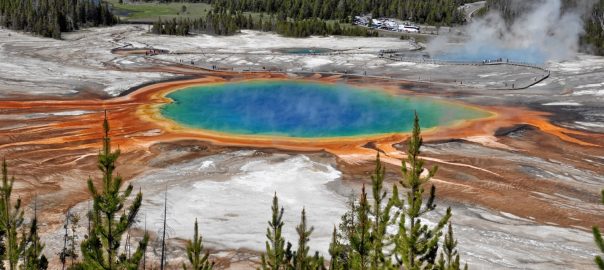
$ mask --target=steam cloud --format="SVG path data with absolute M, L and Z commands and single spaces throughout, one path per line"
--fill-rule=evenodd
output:
M 561 11 L 562 4 L 560 0 L 540 0 L 531 2 L 527 1 L 512 1 L 513 8 L 522 10 L 523 14 L 511 23 L 506 23 L 499 13 L 491 12 L 484 17 L 476 19 L 465 28 L 465 32 L 470 38 L 460 46 L 452 46 L 449 42 L 450 36 L 440 36 L 429 43 L 426 50 L 435 58 L 443 60 L 466 61 L 476 61 L 491 60 L 500 58 L 529 63 L 542 64 L 550 60 L 562 60 L 569 59 L 575 56 L 579 49 L 579 40 L 584 31 L 582 15 L 589 11 L 593 5 L 594 0 L 579 0 L 578 6 L 572 10 Z

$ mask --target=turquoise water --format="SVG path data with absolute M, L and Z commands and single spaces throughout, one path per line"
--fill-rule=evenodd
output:
M 406 132 L 411 130 L 412 126 L 414 111 L 418 113 L 422 127 L 427 128 L 453 124 L 458 121 L 487 117 L 488 113 L 463 106 L 427 98 L 393 95 L 380 91 L 363 89 L 343 84 L 330 84 L 296 81 L 250 81 L 244 82 L 206 85 L 190 87 L 167 94 L 174 102 L 163 106 L 161 110 L 162 115 L 187 127 L 243 135 L 265 135 L 307 138 L 341 137 Z
M 281 52 L 289 54 L 312 54 L 327 53 L 332 51 L 331 49 L 323 48 L 292 48 L 288 49 L 284 49 L 280 50 Z

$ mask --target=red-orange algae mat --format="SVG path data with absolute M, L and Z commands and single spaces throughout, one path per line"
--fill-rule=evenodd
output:
M 58 133 L 51 137 L 35 138 L 35 142 L 28 140 L 19 140 L 1 143 L 0 149 L 25 144 L 50 145 L 78 141 L 73 147 L 89 148 L 98 145 L 99 127 L 104 111 L 108 112 L 112 128 L 111 134 L 114 142 L 126 151 L 133 148 L 146 147 L 156 142 L 189 139 L 198 139 L 220 145 L 239 146 L 258 148 L 274 148 L 301 151 L 313 151 L 324 150 L 338 155 L 355 154 L 367 154 L 374 155 L 376 151 L 361 147 L 368 142 L 373 142 L 385 151 L 394 151 L 390 145 L 405 140 L 407 134 L 391 134 L 367 137 L 312 139 L 301 139 L 282 137 L 240 136 L 186 128 L 162 117 L 158 107 L 170 101 L 164 96 L 172 91 L 194 85 L 225 82 L 232 80 L 271 79 L 287 79 L 287 75 L 266 73 L 257 73 L 231 79 L 226 79 L 220 76 L 205 76 L 200 78 L 177 81 L 162 82 L 143 87 L 125 96 L 104 100 L 99 99 L 48 101 L 0 101 L 0 110 L 13 114 L 46 113 L 49 121 L 40 125 L 32 124 L 25 128 L 0 130 L 0 134 L 6 136 L 13 135 L 17 136 L 48 130 L 62 130 L 70 132 Z M 469 121 L 449 127 L 440 127 L 424 131 L 423 136 L 426 141 L 451 139 L 478 136 L 492 136 L 497 129 L 520 124 L 528 124 L 568 142 L 586 146 L 602 147 L 594 143 L 604 137 L 599 134 L 592 134 L 560 127 L 552 124 L 548 121 L 546 113 L 520 108 L 498 107 L 484 107 L 473 105 L 467 105 L 491 112 L 491 117 Z M 399 83 L 380 80 L 382 90 L 410 94 L 415 94 L 400 88 Z M 325 82 L 335 82 L 343 80 L 340 76 L 322 77 L 314 76 L 310 80 Z M 66 116 L 53 116 L 53 113 L 78 110 L 95 112 Z M 347 83 L 375 88 L 375 82 L 350 79 Z M 573 137 L 577 135 L 582 138 L 593 137 L 590 142 Z
M 370 137 L 319 139 L 296 139 L 280 137 L 258 137 L 226 135 L 208 131 L 188 129 L 162 117 L 159 113 L 158 107 L 170 101 L 164 96 L 172 91 L 193 85 L 245 80 L 266 79 L 276 80 L 291 79 L 291 75 L 268 73 L 254 73 L 234 76 L 230 73 L 214 73 L 190 79 L 162 82 L 142 87 L 124 96 L 108 99 L 42 100 L 38 101 L 26 100 L 0 101 L 0 115 L 43 115 L 35 118 L 22 118 L 0 117 L 0 156 L 17 159 L 24 164 L 17 169 L 26 170 L 27 176 L 41 179 L 47 174 L 59 179 L 63 177 L 60 170 L 73 171 L 72 167 L 83 164 L 81 160 L 85 155 L 87 167 L 72 173 L 71 178 L 84 180 L 90 174 L 96 175 L 93 158 L 101 144 L 101 121 L 106 110 L 110 121 L 112 142 L 125 154 L 120 173 L 126 177 L 135 175 L 145 170 L 147 160 L 154 155 L 150 149 L 158 143 L 174 143 L 187 140 L 198 140 L 217 146 L 249 147 L 254 149 L 267 148 L 306 152 L 326 151 L 333 154 L 349 165 L 365 164 L 375 158 L 376 148 L 384 152 L 383 160 L 393 166 L 399 166 L 404 154 L 392 145 L 405 141 L 407 134 L 392 134 Z M 524 184 L 515 180 L 527 177 L 520 174 L 509 175 L 483 168 L 480 164 L 469 164 L 462 162 L 425 157 L 427 161 L 446 166 L 436 180 L 436 185 L 449 185 L 442 195 L 460 201 L 470 201 L 492 208 L 522 216 L 531 216 L 541 221 L 570 226 L 577 222 L 566 217 L 574 216 L 583 219 L 580 226 L 587 226 L 595 221 L 587 212 L 570 213 L 530 196 L 532 190 L 552 192 L 553 186 L 536 186 L 531 183 Z M 604 141 L 604 135 L 582 132 L 553 125 L 548 119 L 548 114 L 524 108 L 508 107 L 487 107 L 475 105 L 465 105 L 491 112 L 492 117 L 464 122 L 455 126 L 434 128 L 423 132 L 424 141 L 435 141 L 481 137 L 492 138 L 498 129 L 523 124 L 530 125 L 566 143 L 582 148 L 601 148 Z M 22 191 L 40 194 L 65 191 L 70 197 L 60 197 L 55 207 L 57 216 L 68 207 L 87 198 L 85 184 L 64 183 L 53 178 L 42 184 L 33 181 Z M 395 93 L 414 95 L 418 93 L 405 90 L 405 83 L 390 80 L 314 75 L 299 79 L 331 83 L 347 83 Z M 456 169 L 468 169 L 490 184 L 468 186 L 447 172 L 446 165 Z M 537 207 L 533 210 L 510 203 L 512 200 Z M 503 193 L 499 186 L 514 185 L 513 192 Z M 29 169 L 33 163 L 40 166 Z M 477 192 L 485 195 L 476 197 Z M 370 141 L 373 147 L 366 147 Z M 82 114 L 72 112 L 86 111 Z

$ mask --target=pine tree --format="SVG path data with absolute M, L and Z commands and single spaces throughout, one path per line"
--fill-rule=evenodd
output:
M 370 255 L 373 245 L 370 233 L 370 231 L 372 224 L 370 216 L 370 207 L 364 185 L 363 185 L 360 198 L 358 205 L 353 205 L 352 209 L 354 215 L 350 221 L 351 228 L 347 236 L 350 247 L 349 247 L 347 267 L 349 269 L 362 270 L 369 269 L 370 265 Z
M 117 160 L 120 154 L 120 150 L 112 151 L 109 134 L 109 124 L 106 115 L 102 125 L 104 130 L 103 147 L 98 159 L 98 166 L 103 174 L 102 183 L 102 190 L 98 190 L 91 179 L 88 180 L 88 187 L 93 199 L 92 220 L 90 236 L 80 244 L 83 261 L 79 267 L 86 269 L 137 269 L 147 245 L 149 235 L 145 234 L 133 256 L 128 258 L 123 254 L 118 254 L 121 239 L 124 234 L 134 223 L 142 201 L 142 193 L 139 191 L 128 208 L 124 208 L 134 188 L 129 184 L 124 191 L 120 191 L 123 182 L 121 177 L 114 175 Z
M 334 225 L 334 227 L 332 235 L 332 239 L 329 247 L 330 261 L 329 270 L 344 270 L 344 264 L 342 260 L 342 256 L 344 255 L 344 250 L 342 245 L 339 240 L 339 237 L 337 233 L 337 230 Z
M 76 250 L 76 245 L 78 238 L 76 231 L 79 226 L 80 217 L 79 215 L 75 213 L 71 213 L 69 216 L 69 221 L 71 225 L 71 236 L 69 236 L 69 248 L 68 252 L 71 262 L 71 266 L 75 266 L 75 262 L 78 257 L 77 248 Z
M 296 231 L 298 235 L 298 249 L 294 252 L 293 261 L 293 267 L 295 270 L 310 269 L 310 263 L 308 259 L 308 254 L 309 250 L 308 243 L 311 235 L 314 229 L 313 227 L 308 228 L 305 209 L 303 208 L 301 215 L 301 220 L 300 224 L 296 227 Z
M 24 214 L 21 208 L 21 200 L 19 199 L 13 204 L 11 200 L 11 196 L 14 182 L 15 181 L 14 176 L 9 180 L 6 160 L 3 160 L 2 169 L 2 185 L 0 188 L 0 230 L 4 231 L 6 238 L 5 248 L 6 252 L 5 256 L 8 263 L 8 270 L 16 270 L 19 259 L 22 254 L 23 247 L 18 240 L 18 230 L 22 225 L 24 220 L 23 216 Z
M 69 235 L 68 230 L 70 218 L 69 218 L 71 214 L 70 214 L 69 210 L 68 210 L 65 217 L 65 223 L 63 226 L 64 230 L 63 243 L 63 247 L 60 253 L 59 254 L 59 258 L 62 265 L 62 270 L 66 270 L 67 257 L 69 257 L 68 243 L 70 238 Z
M 261 257 L 261 270 L 283 270 L 287 268 L 289 252 L 290 247 L 285 248 L 285 240 L 282 235 L 284 209 L 279 207 L 278 198 L 275 193 L 273 200 L 272 207 L 272 216 L 270 221 L 269 221 L 266 235 L 268 239 L 266 242 L 266 251 Z
M 166 188 L 164 195 L 164 202 L 163 223 L 162 229 L 161 246 L 160 266 L 160 270 L 164 270 L 165 265 L 166 261 L 166 256 L 165 252 L 166 244 L 166 240 L 167 220 L 167 185 Z
M 24 248 L 23 253 L 23 264 L 21 265 L 21 269 L 32 270 L 44 270 L 48 268 L 48 261 L 46 257 L 42 253 L 45 246 L 41 241 L 38 234 L 37 215 L 37 207 L 38 206 L 34 205 L 34 216 L 31 222 L 30 226 L 29 233 L 23 235 L 22 240 L 23 241 L 21 245 Z
M 460 257 L 456 249 L 457 245 L 457 240 L 454 239 L 452 226 L 449 222 L 447 233 L 444 238 L 443 245 L 443 249 L 440 254 L 440 257 L 438 263 L 438 270 L 460 270 Z M 467 270 L 467 263 L 463 269 Z
M 314 229 L 311 225 L 310 229 L 307 224 L 306 213 L 305 209 L 303 209 L 301 215 L 301 220 L 300 224 L 296 227 L 296 231 L 298 235 L 298 246 L 297 250 L 293 254 L 293 258 L 291 266 L 292 270 L 316 270 L 324 268 L 323 262 L 323 258 L 317 253 L 313 256 L 308 255 L 310 249 L 308 245 L 309 240 L 312 233 Z
M 592 231 L 593 229 L 593 233 L 595 240 L 596 244 L 601 252 L 604 253 L 604 241 L 601 233 L 598 226 L 593 226 Z M 595 262 L 598 266 L 600 270 L 604 270 L 604 261 L 601 256 L 596 256 L 594 260 Z M 601 200 L 602 204 L 604 204 L 604 188 L 601 192 L 602 199 Z
M 392 222 L 391 212 L 395 202 L 395 200 L 389 199 L 385 205 L 383 200 L 387 200 L 387 192 L 383 190 L 383 185 L 385 172 L 385 168 L 381 162 L 379 152 L 378 153 L 376 159 L 376 166 L 372 177 L 372 185 L 373 207 L 372 211 L 373 221 L 371 228 L 371 235 L 372 249 L 370 254 L 371 258 L 371 269 L 375 269 L 387 267 L 390 265 L 390 259 L 384 252 L 384 247 L 389 244 L 390 239 L 388 239 L 387 228 Z
M 402 165 L 402 171 L 403 177 L 399 184 L 408 189 L 405 203 L 400 199 L 396 199 L 398 196 L 397 192 L 393 191 L 393 195 L 402 211 L 398 221 L 398 231 L 394 238 L 395 247 L 394 250 L 394 255 L 401 267 L 408 270 L 425 269 L 430 269 L 434 268 L 435 261 L 438 250 L 439 239 L 442 234 L 442 230 L 449 220 L 451 216 L 451 209 L 448 208 L 445 215 L 440 219 L 436 226 L 431 228 L 421 222 L 420 217 L 435 209 L 435 186 L 431 187 L 429 196 L 424 206 L 423 196 L 424 192 L 423 185 L 427 183 L 436 173 L 438 167 L 434 167 L 430 170 L 424 171 L 423 164 L 425 163 L 419 158 L 420 150 L 422 143 L 421 133 L 418 116 L 415 113 L 412 135 L 408 143 L 407 157 L 408 161 L 403 160 Z
M 208 260 L 209 254 L 207 250 L 204 255 L 202 255 L 203 249 L 202 237 L 198 231 L 198 223 L 196 218 L 194 228 L 194 235 L 192 240 L 188 240 L 186 247 L 187 257 L 190 264 L 192 270 L 209 270 L 213 269 L 214 263 Z M 188 270 L 187 266 L 183 263 L 183 270 Z
M 337 256 L 339 263 L 331 267 L 340 267 L 343 269 L 351 269 L 350 264 L 353 252 L 351 245 L 351 238 L 357 225 L 356 213 L 357 211 L 357 203 L 354 194 L 351 193 L 347 203 L 349 208 L 345 214 L 341 216 L 341 221 L 338 226 L 339 232 L 334 227 L 334 232 L 336 233 L 335 237 L 332 237 L 332 246 L 330 246 L 330 256 L 332 248 L 335 252 L 332 256 Z

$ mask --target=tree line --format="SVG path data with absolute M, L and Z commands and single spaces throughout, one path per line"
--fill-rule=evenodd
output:
M 210 11 L 205 18 L 192 19 L 186 18 L 174 18 L 167 20 L 158 19 L 153 25 L 151 32 L 156 34 L 179 35 L 187 35 L 191 33 L 204 33 L 220 35 L 232 35 L 240 32 L 241 29 L 246 29 L 264 31 L 272 31 L 285 36 L 292 37 L 307 37 L 313 35 L 319 35 L 323 36 L 330 35 L 363 36 L 377 36 L 378 32 L 370 29 L 353 26 L 345 26 L 337 22 L 330 23 L 323 20 L 317 19 L 290 20 L 286 19 L 282 20 L 277 19 L 273 16 L 267 17 L 262 16 L 255 18 L 249 14 L 246 16 L 241 12 L 218 12 Z
M 279 205 L 278 195 L 274 195 L 266 233 L 266 243 L 258 270 L 340 270 L 409 269 L 453 270 L 468 269 L 467 265 L 462 266 L 451 222 L 452 213 L 449 207 L 434 225 L 427 224 L 421 220 L 435 209 L 436 188 L 432 185 L 426 190 L 425 188 L 437 171 L 437 167 L 425 168 L 420 155 L 422 141 L 419 118 L 415 115 L 412 134 L 407 143 L 407 157 L 402 163 L 400 180 L 392 186 L 391 192 L 387 192 L 385 186 L 385 168 L 378 153 L 371 179 L 371 196 L 363 185 L 359 198 L 350 199 L 348 210 L 342 217 L 339 225 L 334 227 L 327 260 L 317 252 L 310 252 L 309 241 L 314 229 L 307 221 L 306 209 L 301 210 L 300 223 L 296 226 L 297 238 L 297 248 L 281 234 L 285 225 L 283 218 L 285 209 Z M 89 226 L 86 236 L 80 244 L 81 258 L 76 261 L 77 253 L 73 247 L 75 236 L 71 238 L 72 251 L 67 251 L 68 242 L 66 225 L 65 249 L 59 254 L 65 270 L 67 257 L 71 257 L 71 264 L 67 269 L 80 270 L 103 269 L 114 270 L 130 269 L 134 270 L 147 265 L 145 253 L 149 243 L 149 235 L 146 231 L 133 252 L 129 245 L 130 239 L 129 231 L 135 223 L 142 203 L 143 194 L 140 190 L 134 194 L 134 187 L 128 183 L 124 189 L 124 181 L 116 172 L 116 163 L 121 151 L 112 149 L 109 133 L 109 123 L 106 116 L 103 122 L 103 144 L 97 161 L 102 177 L 98 183 L 89 178 L 87 182 L 92 201 L 92 209 L 88 212 Z M 12 190 L 15 179 L 8 177 L 7 162 L 2 163 L 2 182 L 0 188 L 0 269 L 11 269 L 43 270 L 48 268 L 48 260 L 43 254 L 44 245 L 38 235 L 36 203 L 29 225 L 25 223 L 20 199 L 12 200 Z M 181 265 L 182 269 L 211 270 L 215 266 L 203 244 L 196 219 L 193 228 L 193 238 L 186 242 L 186 262 Z M 593 226 L 593 234 L 597 245 L 604 255 L 604 242 L 598 227 Z M 604 263 L 600 255 L 593 259 L 600 269 L 604 270 Z M 160 269 L 166 267 L 163 248 Z M 127 247 L 120 247 L 125 237 Z M 604 205 L 604 190 L 602 190 L 602 202 Z M 165 240 L 165 235 L 162 239 L 162 248 Z M 77 224 L 77 218 L 72 224 Z
M 100 0 L 0 0 L 0 24 L 7 28 L 15 30 L 21 30 L 43 36 L 61 39 L 61 32 L 68 32 L 80 29 L 82 27 L 108 25 L 115 25 L 119 20 L 112 14 L 108 5 Z
M 229 10 L 267 13 L 274 14 L 281 19 L 290 18 L 300 20 L 314 18 L 329 20 L 344 20 L 350 23 L 354 16 L 370 14 L 374 17 L 392 17 L 421 23 L 445 25 L 460 24 L 465 21 L 463 12 L 458 6 L 468 1 L 460 0 L 213 0 L 212 5 L 216 8 L 224 8 Z
M 370 14 L 374 17 L 389 17 L 412 21 L 418 23 L 436 25 L 448 25 L 461 24 L 465 22 L 464 12 L 458 8 L 463 4 L 476 1 L 470 0 L 187 0 L 187 2 L 212 4 L 214 10 L 224 9 L 239 12 L 253 12 L 264 13 L 277 16 L 281 21 L 288 19 L 299 20 L 311 19 L 334 20 L 341 20 L 347 22 L 351 22 L 354 16 Z M 179 2 L 182 0 L 162 0 L 158 2 Z M 135 0 L 138 1 L 149 2 L 153 0 Z
M 604 0 L 598 0 L 591 8 L 588 12 L 585 12 L 583 17 L 585 33 L 580 37 L 581 44 L 584 50 L 588 52 L 600 55 L 604 55 Z M 491 10 L 498 11 L 506 21 L 510 23 L 519 16 L 523 15 L 536 0 L 521 1 L 501 0 L 487 0 L 485 8 L 481 13 L 483 14 Z M 562 0 L 562 7 L 563 11 L 579 8 L 586 3 L 580 2 L 584 0 Z
M 591 12 L 587 16 L 585 20 L 585 33 L 581 39 L 582 43 L 588 46 L 586 51 L 591 51 L 596 54 L 600 55 L 604 55 L 604 0 L 600 0 L 597 4 L 595 4 Z

